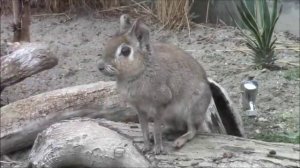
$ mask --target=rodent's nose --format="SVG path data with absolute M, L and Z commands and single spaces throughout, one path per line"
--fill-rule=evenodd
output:
M 103 62 L 104 61 L 100 61 L 98 64 L 98 66 L 97 66 L 99 71 L 103 71 L 105 68 L 104 69 L 105 66 Z

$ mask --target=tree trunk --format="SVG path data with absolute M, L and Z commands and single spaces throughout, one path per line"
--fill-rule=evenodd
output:
M 105 120 L 75 119 L 73 120 L 65 121 L 53 125 L 38 135 L 30 154 L 29 161 L 31 168 L 50 167 L 48 168 L 61 167 L 88 167 L 92 168 L 113 167 L 144 167 L 149 166 L 148 160 L 153 167 L 251 167 L 300 167 L 300 161 L 299 157 L 300 151 L 299 146 L 291 144 L 277 143 L 271 143 L 231 136 L 226 135 L 208 134 L 200 134 L 180 149 L 173 149 L 171 141 L 162 140 L 168 154 L 155 156 L 150 153 L 145 154 L 146 160 L 142 154 L 136 151 L 136 149 L 141 152 L 141 148 L 143 144 L 141 131 L 138 124 L 127 124 Z
M 13 38 L 13 42 L 17 42 L 24 41 L 29 42 L 30 40 L 30 0 L 12 0 L 13 12 L 14 19 L 13 28 L 14 36 Z
M 44 44 L 34 43 L 23 43 L 17 50 L 7 55 L 1 57 L 0 59 L 1 85 L 0 90 L 2 90 L 6 87 L 21 81 L 30 76 L 37 73 L 50 68 L 54 67 L 58 63 L 58 59 L 49 51 L 48 46 Z
M 30 13 L 31 15 L 30 10 L 30 0 L 22 0 L 23 4 L 23 8 L 22 19 L 21 32 L 21 36 L 20 41 L 23 41 L 30 42 Z
M 22 8 L 22 4 L 21 0 L 12 0 L 13 14 L 14 18 L 13 27 L 14 36 L 13 37 L 13 42 L 19 42 L 21 38 L 21 22 Z
M 31 146 L 37 134 L 45 129 L 52 124 L 61 120 L 76 117 L 88 116 L 92 118 L 99 117 L 105 118 L 110 120 L 128 122 L 138 122 L 136 111 L 126 105 L 126 103 L 117 92 L 115 82 L 100 82 L 96 83 L 66 88 L 37 95 L 21 100 L 12 103 L 1 108 L 1 154 L 6 154 Z M 213 133 L 219 133 L 240 136 L 244 136 L 244 131 L 239 114 L 235 111 L 229 97 L 225 92 L 225 90 L 210 78 L 211 87 L 215 98 L 211 103 L 208 109 L 205 123 L 207 128 Z M 225 113 L 221 115 L 218 113 Z M 92 107 L 88 107 L 92 104 Z

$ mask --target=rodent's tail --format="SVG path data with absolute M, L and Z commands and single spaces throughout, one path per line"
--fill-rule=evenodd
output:
M 208 78 L 208 80 L 212 94 L 215 104 L 216 107 L 227 134 L 241 137 L 245 137 L 245 134 L 241 117 L 240 115 L 235 108 L 228 94 L 225 89 L 212 79 Z

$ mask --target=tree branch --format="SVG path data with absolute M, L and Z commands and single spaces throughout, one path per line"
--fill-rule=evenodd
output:
M 37 73 L 50 68 L 54 67 L 58 63 L 58 59 L 50 52 L 47 45 L 38 43 L 24 43 L 17 47 L 19 47 L 18 49 L 11 53 L 0 58 L 1 85 L 0 89 L 2 90 L 6 87 L 21 81 L 30 76 Z

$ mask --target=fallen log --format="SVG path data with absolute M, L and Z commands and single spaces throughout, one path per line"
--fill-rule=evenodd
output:
M 61 89 L 44 93 L 14 102 L 1 108 L 1 155 L 20 150 L 30 146 L 38 134 L 52 124 L 62 120 L 69 119 L 75 117 L 83 117 L 98 118 L 96 117 L 104 118 L 115 121 L 130 122 L 138 122 L 137 114 L 133 109 L 126 105 L 126 103 L 117 92 L 115 82 L 99 82 L 91 84 L 83 85 Z M 216 99 L 212 100 L 207 113 L 206 126 L 211 132 L 240 136 L 244 136 L 243 126 L 239 115 L 234 109 L 230 99 L 223 88 L 210 79 L 214 95 Z M 93 107 L 90 107 L 91 103 Z
M 102 119 L 98 120 L 84 119 L 76 119 L 65 121 L 53 125 L 38 135 L 30 154 L 29 161 L 31 168 L 39 168 L 43 166 L 51 168 L 58 167 L 89 167 L 93 168 L 112 167 L 145 167 L 149 166 L 148 160 L 153 167 L 206 167 L 210 168 L 215 167 L 300 167 L 300 150 L 299 145 L 279 143 L 272 143 L 219 134 L 199 134 L 182 148 L 178 150 L 172 148 L 172 141 L 163 140 L 164 146 L 167 151 L 167 155 L 154 155 L 150 153 L 145 154 L 147 161 L 141 153 L 142 142 L 142 134 L 138 124 L 133 123 L 127 124 L 119 122 L 115 122 Z M 151 132 L 153 127 L 150 127 Z M 134 147 L 140 152 L 137 152 Z
M 74 120 L 64 121 L 51 126 L 46 130 L 39 134 L 31 151 L 30 156 L 30 161 L 29 165 L 33 168 L 47 167 L 51 168 L 66 167 L 84 167 L 97 168 L 120 167 L 129 168 L 136 167 L 143 168 L 151 166 L 144 156 L 140 154 L 138 150 L 133 145 L 132 141 L 112 130 L 102 126 L 92 120 L 86 119 L 76 119 Z
M 49 69 L 53 67 L 58 64 L 58 59 L 51 52 L 46 44 L 36 43 L 23 43 L 17 47 L 18 49 L 11 53 L 7 55 L 2 56 L 0 59 L 1 84 L 0 91 L 2 91 L 6 87 L 14 84 L 23 80 L 28 77 L 41 71 Z
M 1 155 L 16 151 L 31 146 L 38 133 L 42 131 L 52 124 L 61 120 L 76 117 L 88 116 L 92 118 L 97 117 L 102 117 L 114 120 L 119 119 L 123 121 L 137 121 L 136 113 L 126 106 L 122 106 L 122 100 L 118 95 L 116 91 L 114 82 L 99 82 L 96 83 L 78 86 L 70 87 L 44 93 L 11 103 L 1 108 Z

